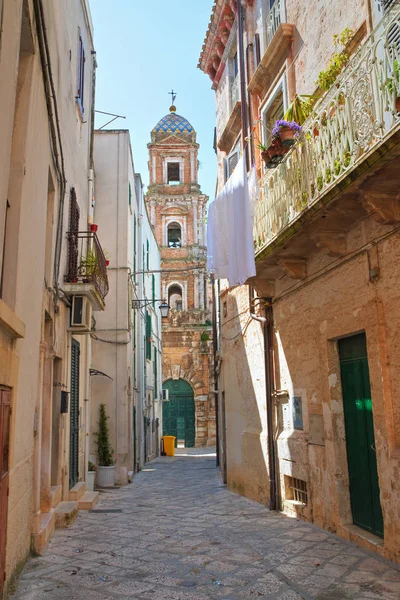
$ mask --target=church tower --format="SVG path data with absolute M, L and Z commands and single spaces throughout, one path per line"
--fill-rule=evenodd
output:
M 198 177 L 198 154 L 199 146 L 196 141 L 196 132 L 187 119 L 177 114 L 175 106 L 171 106 L 170 113 L 161 119 L 151 132 L 151 142 L 148 146 L 150 183 L 146 197 L 147 211 L 161 251 L 161 290 L 170 307 L 169 317 L 163 320 L 163 388 L 168 390 L 169 401 L 163 403 L 163 435 L 175 435 L 179 447 L 215 445 L 215 401 L 213 391 L 213 366 L 210 291 L 206 270 L 206 229 L 205 220 L 208 197 L 201 193 Z

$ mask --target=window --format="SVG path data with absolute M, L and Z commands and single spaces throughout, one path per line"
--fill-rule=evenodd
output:
M 268 102 L 262 110 L 263 134 L 263 143 L 267 146 L 271 145 L 272 139 L 271 133 L 276 121 L 283 118 L 286 108 L 286 78 L 283 76 L 273 91 Z
M 131 185 L 129 182 L 128 195 L 128 201 L 130 208 L 131 206 L 132 200 L 132 196 Z
M 183 311 L 182 292 L 182 288 L 178 285 L 172 285 L 168 291 L 168 303 L 171 309 L 174 309 L 178 311 Z
M 152 302 L 153 308 L 155 305 L 155 276 L 153 272 L 152 277 Z
M 179 162 L 168 162 L 167 165 L 167 180 L 168 184 L 173 185 L 179 184 L 180 182 L 180 166 Z
M 285 491 L 286 499 L 295 502 L 305 505 L 307 505 L 308 500 L 307 489 L 307 484 L 305 481 L 289 476 L 285 476 Z
M 180 248 L 182 244 L 181 241 L 181 227 L 178 222 L 174 222 L 169 224 L 167 229 L 168 233 L 168 247 L 171 248 Z
M 150 241 L 146 240 L 146 267 L 148 271 L 149 269 L 149 242 Z
M 77 97 L 76 97 L 82 116 L 84 113 L 84 87 L 85 65 L 85 53 L 84 48 L 83 41 L 80 29 L 79 30 L 78 58 L 78 70 L 77 93 Z

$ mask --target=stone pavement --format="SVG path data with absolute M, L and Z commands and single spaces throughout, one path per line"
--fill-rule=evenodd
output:
M 30 560 L 20 579 L 14 600 L 114 600 L 118 598 L 133 598 L 139 600 L 275 599 L 282 600 L 318 599 L 331 600 L 345 599 L 364 600 L 400 599 L 400 571 L 396 566 L 309 524 L 271 512 L 261 505 L 229 492 L 222 486 L 211 449 L 199 449 L 192 451 L 179 450 L 175 458 L 162 457 L 150 463 L 129 486 L 102 493 L 100 505 L 90 513 L 80 513 L 78 520 L 70 529 L 57 531 L 44 556 Z

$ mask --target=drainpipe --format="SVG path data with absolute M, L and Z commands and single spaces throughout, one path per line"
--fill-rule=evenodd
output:
M 245 139 L 247 135 L 247 101 L 245 69 L 244 43 L 243 34 L 243 22 L 244 18 L 241 0 L 237 0 L 238 37 L 239 64 L 240 68 L 240 85 L 241 107 L 241 142 L 242 148 L 245 153 L 247 171 L 249 169 L 248 160 L 248 154 Z
M 268 459 L 269 481 L 269 493 L 270 497 L 269 510 L 277 510 L 277 466 L 275 442 L 274 425 L 273 411 L 274 407 L 273 401 L 274 391 L 273 364 L 273 315 L 271 298 L 262 298 L 265 303 L 264 317 L 253 314 L 250 310 L 250 317 L 263 325 L 264 351 L 265 389 L 266 401 L 266 408 L 268 439 Z M 249 285 L 249 305 L 252 307 L 253 300 L 251 296 L 251 288 Z
M 217 335 L 217 318 L 215 284 L 215 278 L 212 274 L 212 300 L 213 304 L 212 309 L 213 343 L 213 357 L 214 379 L 214 396 L 215 406 L 216 428 L 216 466 L 220 467 L 220 452 L 219 419 L 219 382 L 218 371 L 217 352 L 218 348 Z

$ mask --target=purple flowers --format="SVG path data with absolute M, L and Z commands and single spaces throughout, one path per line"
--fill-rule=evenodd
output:
M 296 137 L 299 135 L 302 129 L 300 125 L 299 125 L 294 121 L 290 122 L 285 120 L 277 120 L 272 130 L 272 137 L 275 138 L 280 137 L 280 133 L 283 128 L 287 128 L 291 129 Z

